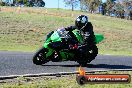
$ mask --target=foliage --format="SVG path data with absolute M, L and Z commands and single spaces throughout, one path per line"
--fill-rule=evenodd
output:
M 64 0 L 65 4 L 68 6 L 72 7 L 72 12 L 77 5 L 78 7 L 78 4 L 79 0 Z
M 33 7 L 34 6 L 40 7 L 44 7 L 45 6 L 45 2 L 42 0 L 29 0 L 31 1 L 27 0 L 13 0 L 13 3 L 8 3 L 4 1 L 0 0 L 0 5 L 5 6 L 17 6 L 21 5 Z
M 87 10 L 91 12 L 92 13 L 93 13 L 97 10 L 99 5 L 100 5 L 101 1 L 99 0 L 81 0 L 81 9 L 87 11 Z

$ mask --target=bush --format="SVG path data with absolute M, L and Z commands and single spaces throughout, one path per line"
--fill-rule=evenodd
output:
M 0 6 L 5 6 L 5 2 L 0 2 Z

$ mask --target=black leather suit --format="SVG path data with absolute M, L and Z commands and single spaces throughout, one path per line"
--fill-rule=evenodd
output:
M 90 56 L 89 58 L 92 60 L 96 58 L 94 57 L 96 57 L 98 53 L 98 49 L 96 45 L 94 32 L 93 31 L 93 27 L 91 23 L 92 22 L 88 22 L 86 26 L 84 27 L 82 31 L 83 31 L 84 43 L 85 45 L 86 43 L 86 47 L 88 51 L 92 50 L 92 53 L 89 53 L 89 57 Z M 78 29 L 76 26 L 70 26 L 66 28 L 65 27 L 66 31 L 69 31 L 70 35 L 76 40 L 77 40 L 75 36 L 72 32 L 73 30 Z

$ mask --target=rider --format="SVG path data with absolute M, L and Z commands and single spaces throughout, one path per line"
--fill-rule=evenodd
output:
M 91 57 L 90 57 L 92 60 L 96 58 L 94 57 L 96 57 L 98 53 L 98 49 L 96 45 L 94 32 L 93 31 L 93 27 L 91 23 L 91 22 L 88 21 L 88 17 L 85 15 L 81 15 L 77 17 L 75 21 L 75 25 L 74 26 L 70 26 L 65 28 L 66 31 L 69 31 L 70 35 L 76 40 L 77 40 L 75 36 L 72 32 L 73 30 L 78 29 L 83 36 L 84 40 L 84 45 L 85 43 L 86 47 L 89 51 L 89 53 Z

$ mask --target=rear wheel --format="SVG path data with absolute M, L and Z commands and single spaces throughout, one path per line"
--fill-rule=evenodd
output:
M 88 63 L 89 63 L 93 60 L 94 60 L 98 53 L 98 49 L 96 45 L 95 45 L 91 51 L 92 53 L 89 54 L 89 56 Z
M 88 61 L 84 60 L 80 61 L 82 60 L 78 61 L 76 62 L 78 62 L 80 66 L 87 66 Z
M 45 62 L 49 62 L 46 60 L 46 53 L 48 52 L 46 48 L 42 48 L 40 49 L 34 54 L 33 59 L 33 63 L 37 65 L 41 65 L 47 63 Z

